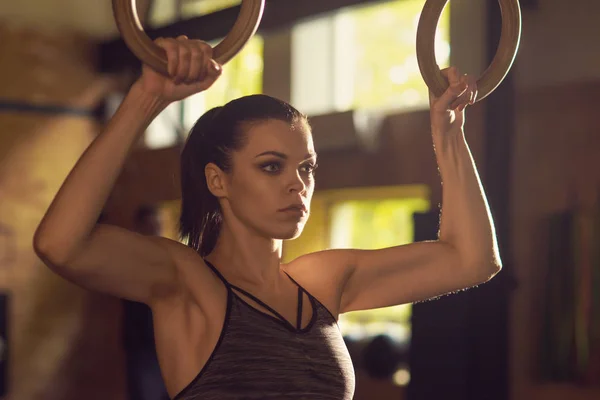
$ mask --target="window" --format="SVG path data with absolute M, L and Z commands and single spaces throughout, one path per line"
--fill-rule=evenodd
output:
M 292 31 L 292 102 L 304 112 L 312 115 L 352 109 L 418 109 L 428 107 L 428 90 L 421 77 L 416 58 L 416 33 L 419 19 L 423 6 L 423 0 L 393 0 L 374 5 L 342 9 L 329 15 L 298 24 Z M 436 55 L 439 66 L 448 66 L 450 54 L 449 6 L 446 8 L 440 20 L 436 42 Z
M 214 107 L 223 105 L 236 98 L 262 92 L 263 72 L 263 38 L 256 34 L 247 44 L 241 52 L 224 66 L 222 75 L 215 85 L 208 90 L 190 97 L 180 102 L 172 104 L 155 119 L 148 129 L 145 136 L 145 144 L 150 148 L 158 148 L 171 146 L 183 141 L 196 120 L 205 112 Z M 217 43 L 210 43 L 214 46 Z

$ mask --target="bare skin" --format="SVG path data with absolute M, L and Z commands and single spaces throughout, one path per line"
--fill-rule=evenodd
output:
M 297 287 L 287 278 L 286 271 L 336 316 L 347 311 L 376 308 L 426 299 L 486 282 L 500 270 L 500 264 L 493 225 L 482 188 L 464 136 L 464 108 L 475 100 L 477 90 L 473 79 L 451 69 L 447 72 L 451 86 L 441 98 L 431 98 L 432 133 L 444 186 L 444 206 L 439 240 L 374 251 L 332 250 L 306 255 L 288 264 L 281 263 L 282 242 L 300 235 L 308 216 L 314 187 L 313 166 L 317 162 L 309 127 L 292 127 L 281 121 L 264 121 L 249 128 L 247 146 L 233 154 L 233 169 L 227 174 L 211 163 L 204 169 L 209 188 L 219 200 L 224 217 L 224 224 L 215 249 L 207 258 L 232 283 L 257 296 L 294 324 L 297 310 Z M 152 307 L 158 356 L 167 389 L 173 397 L 190 383 L 206 363 L 220 335 L 225 317 L 226 289 L 195 251 L 180 243 L 159 237 L 146 237 L 115 227 L 95 223 L 132 146 L 150 123 L 168 104 L 209 88 L 220 75 L 220 67 L 212 59 L 211 49 L 204 43 L 182 37 L 175 40 L 158 40 L 158 44 L 167 50 L 170 77 L 163 77 L 145 66 L 141 79 L 134 84 L 120 108 L 105 130 L 84 153 L 66 180 L 36 231 L 34 245 L 37 254 L 53 271 L 82 287 L 145 303 Z M 292 205 L 303 205 L 305 212 L 281 211 Z M 303 326 L 310 320 L 312 310 L 308 309 L 303 316 Z

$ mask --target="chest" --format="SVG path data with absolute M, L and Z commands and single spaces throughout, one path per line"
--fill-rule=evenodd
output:
M 300 332 L 306 330 L 316 316 L 316 309 L 317 303 L 300 287 L 295 287 L 282 294 L 276 295 L 271 295 L 267 293 L 262 293 L 258 296 L 238 287 L 232 285 L 231 288 L 234 306 L 239 308 L 238 315 L 243 315 L 248 314 L 260 320 L 262 318 L 267 321 L 278 323 L 292 332 Z
M 223 399 L 235 398 L 234 393 L 242 390 L 246 393 L 256 394 L 257 398 L 293 398 L 351 399 L 354 392 L 354 368 L 343 339 L 335 321 L 323 307 L 317 304 L 314 310 L 315 316 L 306 327 L 296 331 L 262 314 L 257 313 L 245 303 L 233 298 L 228 310 L 227 321 L 219 344 L 198 380 L 192 392 L 201 393 L 205 396 Z

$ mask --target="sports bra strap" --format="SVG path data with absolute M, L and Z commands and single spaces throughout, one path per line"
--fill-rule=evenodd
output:
M 302 311 L 303 305 L 303 292 L 302 288 L 298 285 L 298 301 L 297 322 L 297 329 L 302 329 L 302 321 L 303 309 Z
M 243 294 L 270 312 L 284 322 L 288 322 L 285 318 L 275 310 L 265 303 L 250 293 L 228 282 L 225 278 L 212 263 L 205 259 L 204 260 L 206 264 L 222 281 L 229 290 L 235 290 Z M 290 276 L 286 273 L 288 277 L 298 288 L 298 304 L 297 325 L 297 329 L 301 329 L 302 322 L 303 300 L 303 294 L 306 293 L 310 298 L 310 295 Z
M 208 261 L 209 260 L 204 259 L 205 262 L 208 267 L 220 278 L 228 289 L 232 286 L 224 277 L 213 264 Z

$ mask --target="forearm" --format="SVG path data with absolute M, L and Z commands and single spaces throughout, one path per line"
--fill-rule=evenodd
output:
M 440 134 L 434 133 L 434 144 L 443 186 L 442 211 L 439 240 L 452 245 L 457 251 L 462 265 L 479 269 L 485 273 L 497 271 L 501 264 L 493 221 L 484 191 L 476 167 L 465 138 L 463 129 Z
M 91 233 L 117 179 L 131 149 L 150 123 L 166 105 L 154 98 L 143 93 L 138 86 L 134 85 L 115 114 L 101 134 L 97 136 L 80 158 L 62 185 L 37 229 L 34 240 L 35 249 L 49 257 L 60 259 L 68 257 Z

